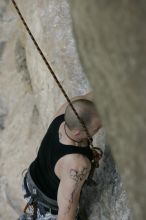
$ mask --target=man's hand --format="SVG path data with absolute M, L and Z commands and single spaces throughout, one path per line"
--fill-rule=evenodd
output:
M 67 162 L 63 170 L 64 170 L 62 174 L 58 191 L 58 199 L 57 197 L 59 209 L 58 216 L 57 220 L 75 220 L 77 209 L 79 201 L 80 193 L 83 185 L 89 174 L 91 167 L 90 162 L 81 155 L 76 158 L 77 159 L 72 159 Z

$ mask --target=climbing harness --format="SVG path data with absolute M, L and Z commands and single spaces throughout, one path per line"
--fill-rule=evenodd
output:
M 23 212 L 28 215 L 33 219 L 35 220 L 37 216 L 37 209 L 39 209 L 41 214 L 44 214 L 45 212 L 49 212 L 54 215 L 57 215 L 58 213 L 58 206 L 56 201 L 46 196 L 37 186 L 32 179 L 30 174 L 30 170 L 28 168 L 28 170 L 26 173 L 23 181 L 25 192 L 24 198 L 29 198 L 29 200 L 25 207 Z
M 20 18 L 32 40 L 37 49 L 39 53 L 46 65 L 53 77 L 59 87 L 73 111 L 82 125 L 87 135 L 90 145 L 90 147 L 93 153 L 93 157 L 91 171 L 89 175 L 88 180 L 86 181 L 88 185 L 92 185 L 95 184 L 95 180 L 94 182 L 92 179 L 94 172 L 95 168 L 99 167 L 99 161 L 101 158 L 103 154 L 102 150 L 100 148 L 96 147 L 94 147 L 92 141 L 92 137 L 91 137 L 87 128 L 84 122 L 80 117 L 77 112 L 70 100 L 63 87 L 60 83 L 54 72 L 52 68 L 48 62 L 39 46 L 31 32 L 22 15 L 15 1 L 16 0 L 12 0 L 12 2 L 17 12 L 20 17 Z

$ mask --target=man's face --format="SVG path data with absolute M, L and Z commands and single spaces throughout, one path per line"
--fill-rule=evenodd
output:
M 98 117 L 94 117 L 91 122 L 89 126 L 87 128 L 91 137 L 95 135 L 102 126 L 100 119 Z M 87 136 L 87 135 L 85 131 L 83 131 L 81 132 L 81 136 L 84 140 L 84 137 L 86 140 Z
M 89 134 L 92 136 L 94 136 L 102 126 L 100 119 L 96 117 L 94 117 L 90 125 L 90 126 L 87 127 L 89 131 Z

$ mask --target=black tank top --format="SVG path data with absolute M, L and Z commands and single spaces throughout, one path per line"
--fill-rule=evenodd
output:
M 56 163 L 59 159 L 65 155 L 69 154 L 78 153 L 86 156 L 90 161 L 93 159 L 92 152 L 89 146 L 85 147 L 76 147 L 72 145 L 65 145 L 59 142 L 59 131 L 58 131 L 61 124 L 64 120 L 64 114 L 55 118 L 50 125 L 41 143 L 36 159 L 31 163 L 30 168 L 30 173 L 33 180 L 40 190 L 47 196 L 57 201 L 57 192 L 60 180 L 59 179 L 55 174 L 54 170 Z

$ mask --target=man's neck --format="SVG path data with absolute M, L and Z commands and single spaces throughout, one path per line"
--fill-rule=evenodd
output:
M 88 139 L 84 139 L 80 140 L 75 137 L 66 125 L 64 122 L 64 127 L 65 135 L 71 140 L 75 143 L 75 146 L 83 146 L 84 147 L 88 145 Z

